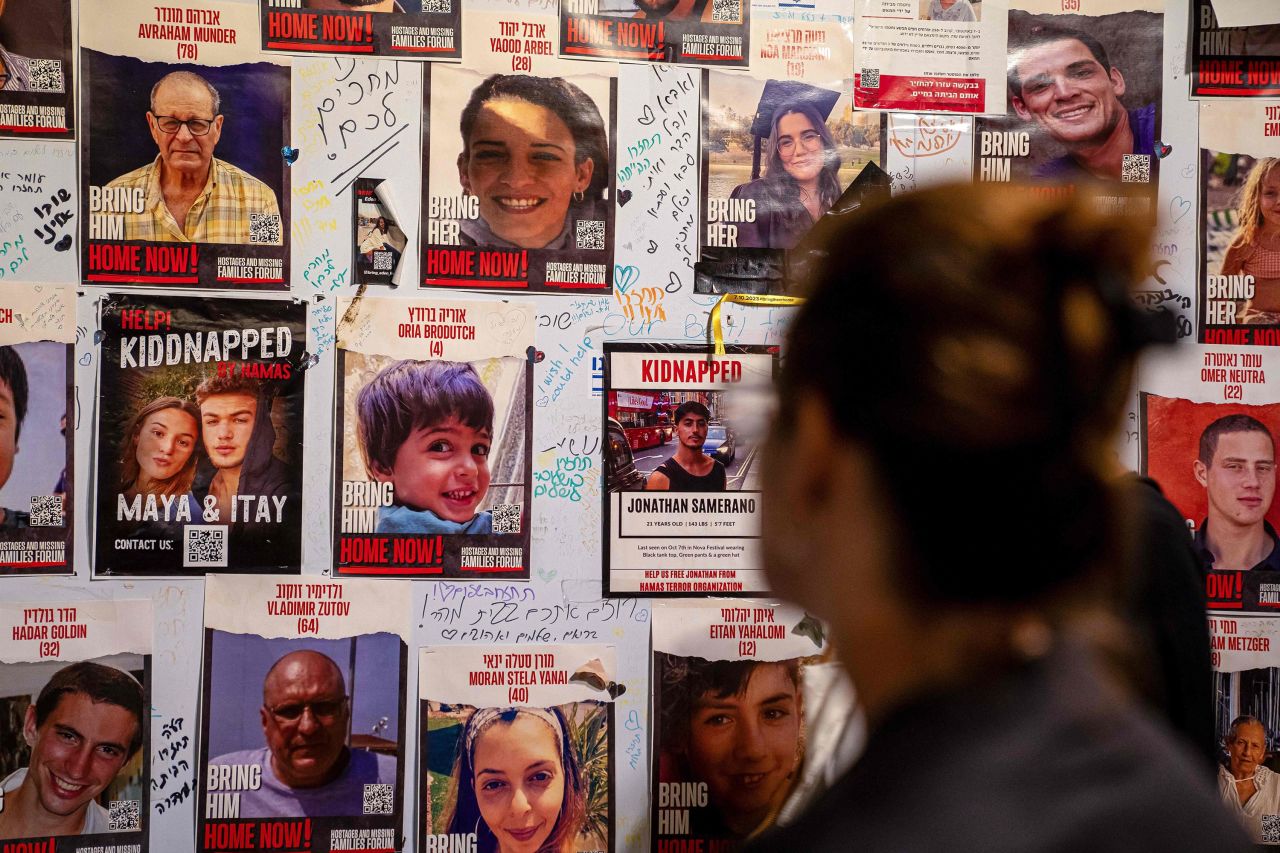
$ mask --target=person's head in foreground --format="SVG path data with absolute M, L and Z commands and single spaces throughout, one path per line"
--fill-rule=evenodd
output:
M 184 495 L 190 490 L 195 471 L 201 432 L 199 408 L 191 401 L 171 396 L 164 396 L 151 401 L 139 411 L 126 431 L 120 458 L 120 493 L 127 494 Z
M 1194 475 L 1207 492 L 1209 529 L 1220 537 L 1226 532 L 1224 528 L 1262 528 L 1275 493 L 1276 481 L 1274 439 L 1267 427 L 1252 416 L 1237 414 L 1222 417 L 1211 423 L 1201 434 L 1197 459 L 1193 464 Z
M 708 805 L 715 811 L 719 827 L 701 826 L 702 833 L 742 839 L 771 825 L 791 789 L 803 756 L 803 721 L 799 663 L 796 659 L 778 662 L 707 660 L 661 653 L 660 658 L 660 736 L 663 759 L 671 761 L 679 782 L 706 783 Z
M 569 853 L 580 831 L 586 807 L 580 757 L 575 754 L 565 720 L 558 708 L 507 707 L 478 709 L 468 718 L 459 737 L 447 805 L 441 821 L 444 833 L 475 834 L 477 853 Z
M 32 751 L 22 784 L 5 792 L 0 818 L 0 839 L 71 835 L 106 830 L 106 812 L 95 800 L 112 783 L 125 763 L 142 747 L 143 687 L 128 673 L 90 661 L 68 665 L 53 676 L 25 713 L 22 736 Z M 91 808 L 100 814 L 89 815 Z
M 559 77 L 542 78 L 518 74 L 494 74 L 476 87 L 462 112 L 460 123 L 463 148 L 457 162 L 462 189 L 478 198 L 480 215 L 495 238 L 521 248 L 543 248 L 559 242 L 576 210 L 592 210 L 609 184 L 609 146 L 604 122 L 594 101 L 575 84 Z
M 1266 756 L 1267 734 L 1263 723 L 1253 716 L 1243 715 L 1232 721 L 1225 742 L 1228 758 L 1228 769 L 1235 780 L 1251 779 Z
M 275 777 L 291 788 L 313 788 L 329 783 L 338 777 L 346 767 L 349 754 L 346 741 L 350 714 L 350 702 L 341 670 L 328 656 L 316 651 L 302 650 L 285 654 L 268 671 L 263 684 L 263 700 L 260 715 Z

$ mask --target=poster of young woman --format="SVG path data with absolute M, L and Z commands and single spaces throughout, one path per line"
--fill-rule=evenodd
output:
M 534 305 L 526 303 L 363 298 L 338 300 L 334 529 L 335 572 L 340 575 L 528 579 L 529 573 L 532 444 Z
M 71 0 L 3 0 L 0 4 L 0 137 L 42 139 L 68 139 L 74 136 L 74 81 Z
M 62 596 L 39 602 L 1 602 L 0 611 L 0 850 L 37 853 L 146 853 L 151 822 L 151 694 L 152 604 L 150 600 L 85 600 Z M 91 743 L 92 758 L 82 755 Z
M 74 428 L 73 350 L 76 337 L 74 291 L 72 287 L 8 285 L 0 296 L 0 577 L 21 574 L 72 574 L 74 442 L 67 431 Z
M 618 682 L 614 647 L 602 645 L 549 645 L 535 644 L 431 647 L 419 650 L 419 850 L 467 850 L 476 853 L 501 853 L 514 850 L 601 853 L 614 850 L 615 807 L 613 778 L 615 729 L 613 700 L 626 689 Z
M 424 68 L 421 286 L 607 295 L 613 277 L 616 71 L 614 65 L 567 62 L 553 57 L 547 17 L 524 14 L 466 11 L 465 38 L 480 59 L 466 67 L 432 63 Z
M 264 52 L 276 52 L 433 60 L 458 59 L 462 56 L 459 29 L 462 0 L 259 0 L 261 45 Z
M 289 144 L 290 74 L 287 57 L 264 57 L 257 49 L 255 8 L 249 4 L 191 0 L 160 6 L 141 0 L 83 0 L 80 4 L 81 62 L 81 277 L 86 283 L 275 290 L 288 289 L 290 174 L 281 150 Z
M 560 55 L 566 58 L 597 58 L 637 62 L 654 62 L 737 68 L 746 68 L 749 62 L 752 17 L 750 0 L 561 0 L 559 7 Z
M 100 301 L 101 344 L 97 417 L 97 471 L 95 576 L 200 576 L 211 570 L 226 572 L 298 572 L 301 560 L 302 430 L 307 303 L 290 300 L 108 295 Z
M 314 577 L 209 575 L 205 583 L 204 648 L 196 808 L 198 853 L 262 850 L 303 851 L 314 853 L 347 850 L 389 851 L 403 849 L 402 816 L 405 801 L 405 717 L 410 598 L 408 583 Z

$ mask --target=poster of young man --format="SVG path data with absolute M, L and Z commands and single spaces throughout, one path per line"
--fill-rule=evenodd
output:
M 335 427 L 334 567 L 337 574 L 441 578 L 528 578 L 531 521 L 532 393 L 535 312 L 532 304 L 491 301 L 450 302 L 363 297 L 338 301 Z
M 626 689 L 618 682 L 614 647 L 602 645 L 520 645 L 423 647 L 419 652 L 419 850 L 463 850 L 481 853 L 508 851 L 556 851 L 564 853 L 603 853 L 614 850 L 615 807 L 613 778 L 615 727 L 613 700 Z
M 353 232 L 354 240 L 354 276 L 356 284 L 395 285 L 399 283 L 401 263 L 408 239 L 397 220 L 395 213 L 383 200 L 379 191 L 386 192 L 387 181 L 375 178 L 357 178 L 352 186 L 355 195 Z
M 1240 100 L 1203 102 L 1200 106 L 1200 211 L 1202 216 L 1199 290 L 1200 340 L 1205 343 L 1240 345 L 1280 345 L 1280 220 L 1272 200 L 1280 191 L 1280 102 Z
M 27 603 L 0 601 L 0 850 L 15 853 L 87 853 L 146 853 L 148 846 L 151 805 L 150 759 L 152 606 L 151 600 L 77 600 L 63 598 Z
M 385 57 L 428 60 L 462 58 L 459 31 L 462 0 L 259 0 L 261 20 L 261 47 L 266 52 L 286 52 L 343 56 Z
M 751 3 L 747 0 L 559 0 L 560 55 L 566 58 L 597 58 L 637 62 L 671 63 L 746 69 L 749 63 L 751 27 Z
M 1257 844 L 1280 844 L 1280 778 L 1268 759 L 1280 746 L 1280 704 L 1275 700 L 1280 682 L 1280 619 L 1252 617 L 1229 613 L 1215 613 L 1209 617 L 1215 699 L 1215 731 L 1222 746 L 1217 784 L 1222 803 L 1241 822 Z
M 548 17 L 522 13 L 466 12 L 466 40 L 479 60 L 466 66 L 431 64 L 424 66 L 421 286 L 544 292 L 609 294 L 613 274 L 616 66 L 576 63 L 554 58 Z
M 205 633 L 196 811 L 198 853 L 256 850 L 327 852 L 341 850 L 397 850 L 403 848 L 402 815 L 405 801 L 404 742 L 410 591 L 407 583 L 280 576 L 208 576 L 205 588 Z
M 73 521 L 73 442 L 67 427 L 74 428 L 73 350 L 76 338 L 74 289 L 70 287 L 48 286 L 35 287 L 11 284 L 0 295 L 0 577 L 23 574 L 73 574 L 71 558 Z
M 651 850 L 730 851 L 792 813 L 831 762 L 829 731 L 842 732 L 854 712 L 853 697 L 828 654 L 824 625 L 797 607 L 758 599 L 718 602 L 660 602 L 654 605 L 652 622 L 653 786 L 650 797 Z M 813 726 L 809 712 L 824 709 L 824 728 Z
M 172 296 L 108 295 L 100 301 L 101 342 L 98 403 L 95 576 L 200 576 L 211 570 L 223 572 L 296 572 L 300 569 L 303 404 L 307 303 L 283 299 L 218 299 Z
M 856 108 L 978 114 L 1003 114 L 1005 106 L 1004 66 L 1009 3 L 1005 0 L 859 0 L 855 5 L 855 40 L 858 45 L 854 97 Z
M 763 431 L 760 413 L 777 365 L 777 347 L 729 346 L 725 355 L 711 355 L 706 346 L 605 342 L 603 411 L 606 460 L 604 506 L 606 541 L 603 582 L 607 595 L 682 596 L 757 594 L 768 588 L 759 566 L 759 539 L 762 499 L 756 462 Z
M 75 116 L 72 44 L 71 0 L 3 0 L 0 4 L 0 137 L 44 139 L 69 139 L 73 137 Z
M 281 290 L 288 289 L 290 174 L 281 149 L 289 144 L 290 70 L 285 57 L 264 58 L 257 48 L 255 9 L 248 4 L 193 0 L 160 6 L 141 0 L 83 0 L 80 5 L 81 61 L 81 276 L 86 283 Z
M 1233 27 L 1220 25 L 1211 0 L 1194 0 L 1191 4 L 1191 97 L 1196 98 L 1248 98 L 1280 96 L 1280 24 Z
M 1008 116 L 976 118 L 978 140 L 974 175 L 981 181 L 1044 181 L 1067 185 L 1100 182 L 1110 204 L 1119 212 L 1150 213 L 1155 203 L 1160 158 L 1169 151 L 1160 141 L 1163 55 L 1163 3 L 1158 0 L 1081 0 L 1079 14 L 1063 15 L 1058 0 L 1014 0 L 1009 11 L 1007 66 Z

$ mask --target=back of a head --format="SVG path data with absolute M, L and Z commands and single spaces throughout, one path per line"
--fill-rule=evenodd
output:
M 822 400 L 839 435 L 867 447 L 901 532 L 901 563 L 918 594 L 940 601 L 1015 602 L 1034 599 L 1082 576 L 1108 549 L 1114 521 L 1103 461 L 1122 412 L 1134 357 L 1144 337 L 1129 291 L 1145 274 L 1149 226 L 1101 213 L 1087 194 L 1050 199 L 1019 187 L 964 184 L 904 195 L 852 217 L 826 247 L 827 257 L 792 328 L 780 386 L 783 406 L 805 394 Z

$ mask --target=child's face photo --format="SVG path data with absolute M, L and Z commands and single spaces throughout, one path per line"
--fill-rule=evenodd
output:
M 415 429 L 398 449 L 391 470 L 374 472 L 379 481 L 393 483 L 395 502 L 419 510 L 429 510 L 442 519 L 464 524 L 474 518 L 487 492 L 490 480 L 488 460 L 492 438 L 489 429 L 477 429 L 463 423 L 455 416 L 441 423 Z
M 1266 176 L 1263 182 L 1260 200 L 1262 217 L 1266 226 L 1272 230 L 1280 229 L 1280 168 L 1274 168 Z

